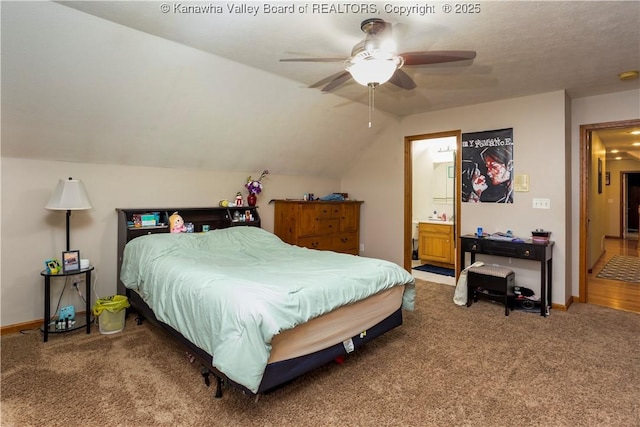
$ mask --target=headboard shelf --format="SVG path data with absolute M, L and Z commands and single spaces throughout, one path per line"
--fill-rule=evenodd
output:
M 169 233 L 169 216 L 176 212 L 182 217 L 185 223 L 193 223 L 195 232 L 203 232 L 203 226 L 208 225 L 210 230 L 226 228 L 236 226 L 250 226 L 261 227 L 261 222 L 257 207 L 241 207 L 231 206 L 229 207 L 152 208 L 117 208 L 118 224 L 117 269 L 117 292 L 121 295 L 127 295 L 125 286 L 120 282 L 120 275 L 122 259 L 126 243 L 135 238 L 145 235 L 159 233 Z M 134 215 L 145 215 L 159 213 L 159 221 L 162 225 L 131 227 Z M 237 220 L 243 216 L 244 214 L 245 221 Z M 246 220 L 249 215 L 253 221 Z

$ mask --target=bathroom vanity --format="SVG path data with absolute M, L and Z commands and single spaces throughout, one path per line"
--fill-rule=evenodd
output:
M 454 268 L 455 262 L 454 233 L 452 221 L 432 220 L 434 221 L 419 222 L 418 227 L 418 234 L 419 244 L 418 257 L 422 262 L 426 262 L 445 267 Z

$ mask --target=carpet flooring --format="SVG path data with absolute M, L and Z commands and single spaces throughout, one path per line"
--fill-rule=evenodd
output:
M 452 302 L 454 286 L 417 281 L 416 310 L 404 313 L 404 324 L 373 341 L 346 357 L 344 364 L 328 364 L 256 400 L 233 389 L 226 389 L 222 399 L 213 398 L 213 387 L 206 387 L 196 364 L 191 364 L 181 347 L 147 322 L 137 326 L 131 314 L 122 333 L 101 336 L 96 326 L 90 335 L 80 332 L 51 336 L 45 344 L 39 331 L 1 336 L 0 426 L 92 427 L 97 426 L 232 426 L 255 427 L 358 426 L 484 426 L 541 426 L 638 427 L 640 416 L 640 315 L 592 305 L 574 303 L 567 311 L 554 311 L 546 318 L 516 311 L 505 317 L 503 307 L 484 300 L 467 307 L 458 307 Z
M 599 278 L 629 282 L 635 283 L 640 285 L 640 258 L 631 256 L 621 255 L 614 255 L 607 263 L 597 276 Z
M 428 264 L 424 264 L 419 266 L 413 267 L 414 269 L 435 274 L 443 275 L 451 277 L 455 277 L 454 269 L 445 268 Z

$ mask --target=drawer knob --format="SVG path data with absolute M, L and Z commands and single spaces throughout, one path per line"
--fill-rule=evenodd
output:
M 471 247 L 471 249 L 475 251 L 476 250 L 478 250 L 478 248 L 476 244 L 473 244 Z
M 529 250 L 525 250 L 524 255 L 526 256 L 530 256 L 530 252 Z

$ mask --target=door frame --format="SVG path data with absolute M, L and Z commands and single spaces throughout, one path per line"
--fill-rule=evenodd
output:
M 588 198 L 590 177 L 589 176 L 590 142 L 590 135 L 592 131 L 627 128 L 640 126 L 640 119 L 634 119 L 619 121 L 580 125 L 580 209 L 579 232 L 579 294 L 578 299 L 580 303 L 586 303 L 588 299 L 588 290 L 587 286 L 588 274 L 588 264 L 587 260 L 588 248 L 588 226 L 589 220 L 588 212 L 589 202 Z
M 413 205 L 412 201 L 413 193 L 413 166 L 412 149 L 414 141 L 451 137 L 456 137 L 455 175 L 454 218 L 454 227 L 455 269 L 455 278 L 457 282 L 458 272 L 459 246 L 456 242 L 460 232 L 461 214 L 460 210 L 461 198 L 461 187 L 460 170 L 461 158 L 462 130 L 451 130 L 442 132 L 405 136 L 404 141 L 404 227 L 404 267 L 407 271 L 411 272 L 412 257 L 412 225 Z

